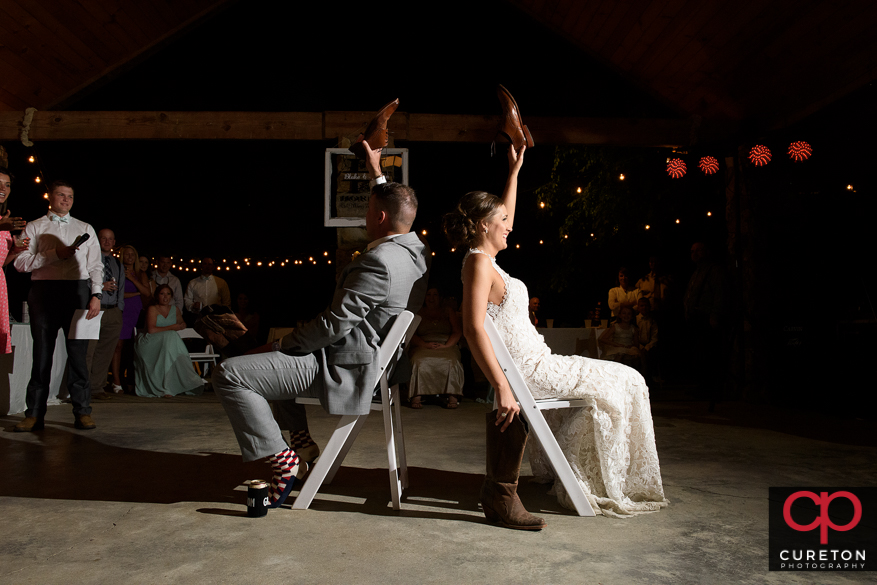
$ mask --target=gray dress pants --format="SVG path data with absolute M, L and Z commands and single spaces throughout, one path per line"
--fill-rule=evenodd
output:
M 311 354 L 303 356 L 290 356 L 281 352 L 269 352 L 259 354 L 236 357 L 225 361 L 215 370 L 212 381 L 216 393 L 220 398 L 233 428 L 245 462 L 256 460 L 279 452 L 287 448 L 279 427 L 273 416 L 270 401 L 293 401 L 297 396 L 318 397 L 315 386 L 319 369 L 316 357 Z

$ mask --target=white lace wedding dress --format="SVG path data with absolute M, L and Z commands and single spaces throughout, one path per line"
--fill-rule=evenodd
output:
M 525 285 L 502 270 L 491 257 L 492 264 L 505 282 L 505 295 L 500 306 L 489 303 L 487 310 L 535 399 L 558 398 L 586 399 L 590 407 L 544 411 L 545 416 L 582 489 L 596 512 L 615 517 L 624 517 L 657 510 L 669 503 L 664 497 L 647 387 L 641 375 L 633 369 L 615 362 L 572 356 L 554 355 L 528 318 L 529 296 Z M 550 483 L 556 478 L 544 452 L 534 440 L 528 442 L 531 467 L 538 482 Z M 555 482 L 553 488 L 562 506 L 575 509 L 561 482 Z M 472 248 L 464 261 L 473 253 L 486 253 Z

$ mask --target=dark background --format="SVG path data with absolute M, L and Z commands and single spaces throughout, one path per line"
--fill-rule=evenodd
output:
M 500 114 L 494 88 L 501 82 L 513 93 L 525 116 L 680 117 L 674 110 L 616 75 L 503 1 L 477 3 L 446 2 L 407 12 L 393 5 L 351 4 L 236 3 L 68 105 L 69 110 L 303 111 L 372 110 L 399 96 L 403 112 Z M 651 162 L 629 172 L 659 175 L 674 194 L 652 217 L 632 206 L 629 216 L 652 229 L 626 232 L 579 255 L 584 274 L 562 292 L 550 287 L 551 275 L 564 268 L 555 224 L 537 206 L 533 192 L 549 180 L 555 147 L 539 143 L 526 156 L 511 247 L 498 262 L 543 299 L 543 317 L 556 319 L 556 325 L 577 325 L 614 284 L 617 267 L 626 264 L 638 278 L 647 272 L 648 255 L 661 255 L 681 294 L 692 270 L 687 252 L 695 239 L 711 241 L 721 257 L 726 239 L 724 157 L 733 155 L 739 144 L 766 143 L 774 153 L 772 163 L 747 176 L 763 241 L 759 257 L 771 268 L 761 284 L 776 319 L 774 346 L 779 368 L 796 372 L 789 380 L 820 379 L 806 368 L 841 369 L 835 383 L 859 385 L 873 354 L 873 336 L 845 323 L 875 318 L 870 299 L 876 277 L 864 260 L 870 256 L 874 214 L 873 139 L 877 125 L 874 87 L 866 86 L 791 128 L 764 134 L 742 134 L 722 144 L 696 144 L 687 153 L 688 175 L 676 182 L 664 173 L 667 149 L 645 149 Z M 33 149 L 5 142 L 16 179 L 9 207 L 16 214 L 31 220 L 46 212 L 41 187 L 34 184 L 35 168 L 25 158 L 35 153 L 47 179 L 66 178 L 77 188 L 73 215 L 101 228 L 113 228 L 119 244 L 129 243 L 151 258 L 164 251 L 188 261 L 206 254 L 220 261 L 318 258 L 318 265 L 222 271 L 235 297 L 241 290 L 250 293 L 266 327 L 291 325 L 324 309 L 333 285 L 335 252 L 336 229 L 323 227 L 323 152 L 335 141 L 84 141 L 37 143 Z M 436 255 L 432 278 L 450 294 L 459 294 L 460 254 L 452 254 L 438 229 L 440 218 L 465 191 L 478 189 L 501 192 L 507 168 L 502 141 L 493 158 L 488 144 L 395 142 L 410 149 L 410 181 L 421 198 L 416 230 L 424 230 Z M 7 268 L 13 314 L 25 298 L 29 277 Z M 807 140 L 815 149 L 810 161 L 793 165 L 784 154 L 790 140 Z M 704 178 L 695 167 L 698 156 L 713 155 L 724 165 L 719 175 Z M 792 341 L 782 332 L 799 325 L 807 330 Z M 185 285 L 192 274 L 175 270 Z

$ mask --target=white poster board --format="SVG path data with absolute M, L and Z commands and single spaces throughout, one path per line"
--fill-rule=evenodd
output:
M 325 154 L 324 221 L 325 227 L 365 227 L 365 218 L 370 194 L 369 179 L 364 160 L 357 159 L 347 148 L 327 148 Z M 408 185 L 408 148 L 385 148 L 382 152 L 382 171 L 389 181 Z

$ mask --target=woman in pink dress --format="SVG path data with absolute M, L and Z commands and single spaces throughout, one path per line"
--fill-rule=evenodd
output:
M 0 166 L 0 260 L 3 266 L 7 265 L 19 254 L 26 249 L 30 239 L 19 240 L 11 235 L 10 230 L 18 230 L 25 227 L 26 222 L 17 217 L 10 217 L 10 212 L 6 211 L 7 202 L 11 191 L 12 174 L 4 167 Z M 5 276 L 0 281 L 0 351 L 7 354 L 12 352 L 11 335 L 9 316 L 9 308 Z

